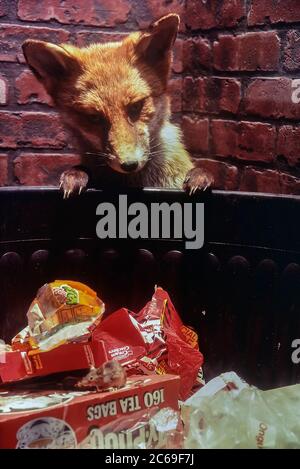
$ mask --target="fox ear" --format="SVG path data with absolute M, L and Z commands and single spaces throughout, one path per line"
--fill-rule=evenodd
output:
M 79 67 L 78 61 L 67 51 L 62 47 L 47 42 L 34 40 L 26 40 L 22 46 L 24 56 L 28 65 L 38 79 L 45 87 L 47 91 L 51 94 L 55 86 L 64 78 L 68 76 Z
M 161 18 L 153 24 L 151 26 L 148 32 L 143 34 L 136 45 L 136 52 L 139 58 L 143 59 L 150 65 L 154 66 L 160 64 L 164 61 L 167 62 L 167 68 L 169 68 L 171 57 L 171 49 L 175 41 L 179 27 L 180 19 L 177 14 L 170 14 Z

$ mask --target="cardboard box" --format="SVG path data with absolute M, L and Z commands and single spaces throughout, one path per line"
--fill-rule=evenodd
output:
M 90 391 L 86 392 L 47 390 L 32 392 L 12 392 L 0 391 L 0 448 L 103 448 L 107 449 L 138 448 L 155 448 L 170 447 L 170 440 L 178 437 L 177 431 L 180 426 L 178 409 L 179 377 L 174 375 L 153 375 L 129 377 L 125 388 L 112 391 L 99 393 Z
M 7 383 L 26 379 L 34 377 L 39 377 L 61 372 L 72 370 L 88 369 L 92 366 L 99 366 L 106 361 L 106 356 L 103 344 L 99 343 L 87 343 L 68 343 L 46 352 L 42 352 L 38 350 L 34 350 L 27 352 L 14 351 L 10 352 L 6 352 L 4 363 L 0 364 L 0 383 Z
M 0 383 L 6 383 L 13 382 L 35 377 L 39 377 L 61 372 L 75 370 L 88 369 L 92 366 L 98 367 L 106 361 L 113 359 L 118 359 L 121 363 L 130 361 L 134 361 L 137 357 L 141 357 L 146 354 L 145 344 L 142 335 L 134 326 L 130 320 L 128 310 L 122 308 L 106 319 L 102 321 L 96 321 L 90 328 L 90 333 L 84 337 L 84 340 L 71 342 L 58 346 L 47 351 L 43 351 L 36 349 L 25 351 L 10 351 L 3 354 L 4 358 L 0 363 Z

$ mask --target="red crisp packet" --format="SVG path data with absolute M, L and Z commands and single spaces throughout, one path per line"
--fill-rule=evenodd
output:
M 92 343 L 101 342 L 106 352 L 107 360 L 118 360 L 123 363 L 134 360 L 146 354 L 146 348 L 144 340 L 138 328 L 134 326 L 127 309 L 123 308 L 112 314 L 102 321 L 100 326 L 97 327 L 91 326 Z
M 185 399 L 189 396 L 193 387 L 197 384 L 205 384 L 197 379 L 204 361 L 203 356 L 199 350 L 198 345 L 198 339 L 197 335 L 194 331 L 183 324 L 168 294 L 161 288 L 157 288 L 151 300 L 134 318 L 144 339 L 147 351 L 147 355 L 139 360 L 135 365 L 135 373 L 139 367 L 144 373 L 148 369 L 151 373 L 154 367 L 155 373 L 162 374 L 170 373 L 177 374 L 181 377 L 180 398 Z

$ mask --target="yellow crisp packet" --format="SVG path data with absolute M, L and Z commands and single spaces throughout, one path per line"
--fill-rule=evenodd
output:
M 27 313 L 28 322 L 28 326 L 15 337 L 12 341 L 12 346 L 14 350 L 25 350 L 37 348 L 39 341 L 50 335 L 55 333 L 58 329 L 72 324 L 93 322 L 96 318 L 99 320 L 104 312 L 105 307 L 102 301 L 93 290 L 86 285 L 82 283 L 70 280 L 54 280 L 56 281 L 43 285 L 38 291 L 36 297 L 31 304 Z

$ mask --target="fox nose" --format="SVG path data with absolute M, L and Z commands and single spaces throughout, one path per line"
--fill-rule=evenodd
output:
M 137 169 L 138 166 L 138 162 L 134 161 L 128 161 L 121 164 L 121 166 L 122 170 L 127 172 L 131 172 Z

